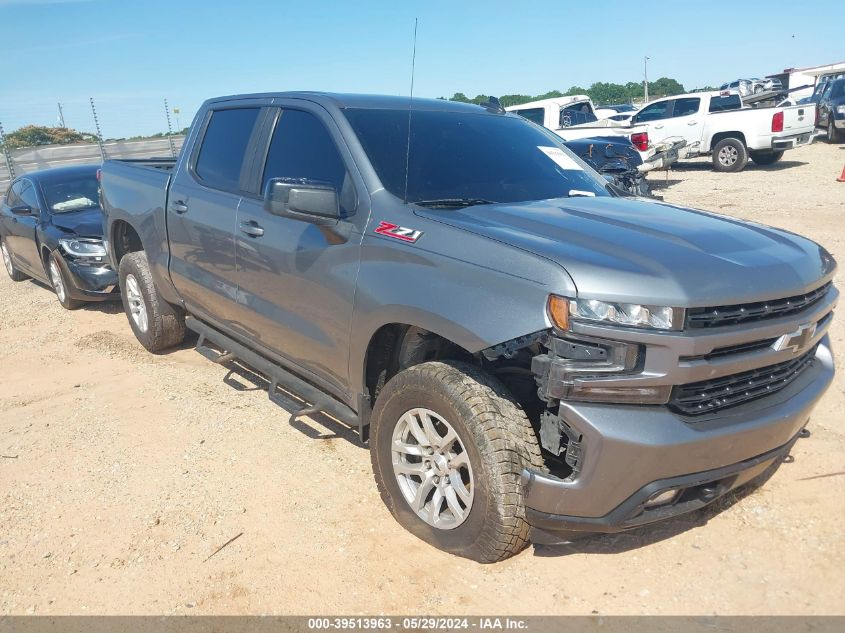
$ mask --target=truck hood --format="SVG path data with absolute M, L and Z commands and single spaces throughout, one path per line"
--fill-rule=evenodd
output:
M 56 214 L 51 214 L 51 220 L 53 225 L 73 235 L 83 237 L 103 237 L 103 213 L 101 209 L 90 209 Z
M 421 210 L 419 215 L 523 249 L 559 263 L 571 277 L 580 296 L 611 301 L 638 302 L 684 307 L 722 305 L 778 298 L 800 294 L 818 285 L 822 278 L 831 274 L 834 260 L 816 243 L 791 233 L 698 210 L 689 209 L 656 202 L 606 197 L 578 197 L 511 204 L 480 205 L 459 210 Z

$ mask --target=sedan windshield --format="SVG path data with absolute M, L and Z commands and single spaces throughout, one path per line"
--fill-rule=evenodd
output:
M 99 198 L 98 183 L 96 179 L 96 172 L 92 171 L 90 175 L 86 174 L 48 178 L 44 177 L 40 179 L 41 188 L 50 212 L 55 213 L 66 213 L 99 208 Z
M 489 114 L 480 108 L 478 113 L 466 112 L 413 110 L 410 117 L 410 148 L 409 144 L 409 110 L 352 108 L 344 111 L 384 187 L 395 196 L 404 199 L 407 167 L 407 200 L 427 206 L 454 207 L 501 202 L 507 203 L 586 195 L 608 195 L 601 178 L 565 147 L 555 135 L 514 115 Z

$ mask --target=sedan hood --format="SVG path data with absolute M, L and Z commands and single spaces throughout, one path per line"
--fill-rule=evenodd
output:
M 580 197 L 522 203 L 481 205 L 458 210 L 421 210 L 419 215 L 529 251 L 559 263 L 570 275 L 580 296 L 615 301 L 689 307 L 721 305 L 771 299 L 800 294 L 821 284 L 821 279 L 831 274 L 834 265 L 828 253 L 812 241 L 787 232 L 710 213 L 650 201 L 605 197 Z
M 53 225 L 67 232 L 72 235 L 82 237 L 103 237 L 103 214 L 101 209 L 90 209 L 86 210 L 56 214 L 52 214 L 51 219 Z

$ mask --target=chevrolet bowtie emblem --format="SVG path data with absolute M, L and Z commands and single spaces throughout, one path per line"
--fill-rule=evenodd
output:
M 791 350 L 794 354 L 806 348 L 816 332 L 816 323 L 802 325 L 794 332 L 783 335 L 773 343 L 772 348 L 776 351 Z

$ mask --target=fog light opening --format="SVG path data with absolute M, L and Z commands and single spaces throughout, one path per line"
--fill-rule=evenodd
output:
M 645 504 L 646 508 L 670 504 L 676 499 L 680 491 L 677 489 L 671 489 L 657 493 L 651 496 Z

